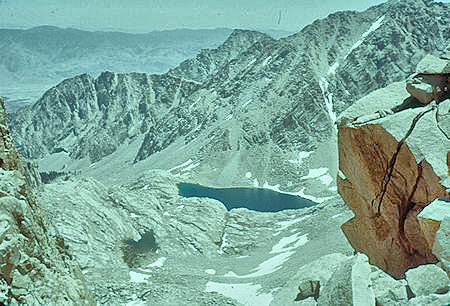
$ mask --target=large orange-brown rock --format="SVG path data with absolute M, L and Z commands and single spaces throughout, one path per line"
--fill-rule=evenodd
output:
M 410 97 L 405 88 L 405 82 L 399 82 L 372 93 L 362 99 L 342 114 L 338 121 L 338 137 L 340 174 L 338 178 L 338 192 L 356 216 L 342 226 L 344 233 L 355 250 L 369 256 L 370 262 L 397 278 L 403 276 L 405 271 L 421 264 L 437 262 L 416 217 L 424 207 L 437 198 L 448 195 L 447 189 L 450 183 L 447 157 L 450 147 L 448 119 L 450 107 L 450 100 L 442 101 L 438 106 L 433 102 L 427 106 Z

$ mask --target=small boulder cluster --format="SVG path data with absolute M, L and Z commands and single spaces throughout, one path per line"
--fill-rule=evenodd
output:
M 339 253 L 335 253 L 320 258 L 314 262 L 300 268 L 295 280 L 298 284 L 298 290 L 295 305 L 374 305 L 380 306 L 397 305 L 445 305 L 450 301 L 449 278 L 446 272 L 438 266 L 433 264 L 424 265 L 408 270 L 405 274 L 405 278 L 397 280 L 375 266 L 369 264 L 368 257 L 360 253 L 349 257 Z

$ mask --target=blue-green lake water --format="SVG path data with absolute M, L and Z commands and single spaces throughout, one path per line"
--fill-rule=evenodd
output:
M 199 185 L 184 183 L 178 183 L 179 194 L 184 197 L 202 197 L 215 199 L 223 203 L 229 211 L 234 208 L 249 208 L 247 209 L 263 212 L 276 212 L 288 209 L 298 209 L 317 205 L 317 203 L 301 197 L 277 192 L 272 190 L 257 188 L 212 188 Z

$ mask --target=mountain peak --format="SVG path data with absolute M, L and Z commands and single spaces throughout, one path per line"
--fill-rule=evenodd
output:
M 240 29 L 235 29 L 229 36 L 224 43 L 215 49 L 203 50 L 193 59 L 189 59 L 183 62 L 176 68 L 170 70 L 168 74 L 197 82 L 204 82 L 219 71 L 224 65 L 244 52 L 255 43 L 262 40 L 275 40 L 268 35 L 257 31 Z

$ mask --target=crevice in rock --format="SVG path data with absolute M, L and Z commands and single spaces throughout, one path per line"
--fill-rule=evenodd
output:
M 398 155 L 402 147 L 406 140 L 411 134 L 420 119 L 426 114 L 434 109 L 432 106 L 431 108 L 417 115 L 413 120 L 409 129 L 404 137 L 399 141 L 397 148 L 388 164 L 385 175 L 383 179 L 383 186 L 380 198 L 378 202 L 377 216 L 381 216 L 381 207 L 389 184 L 392 178 L 392 175 L 394 170 Z M 372 207 L 376 200 L 375 198 L 372 202 Z
M 436 123 L 437 127 L 448 140 L 450 140 L 450 135 L 449 135 L 443 130 L 439 124 L 439 115 L 437 111 L 436 114 Z
M 403 248 L 407 254 L 412 255 L 416 254 L 417 255 L 422 255 L 418 251 L 412 248 L 410 243 L 408 239 L 405 234 L 405 222 L 408 215 L 412 210 L 415 207 L 416 203 L 412 201 L 412 197 L 413 198 L 417 190 L 419 182 L 422 177 L 422 173 L 423 169 L 421 163 L 417 164 L 418 174 L 414 185 L 411 193 L 408 198 L 402 200 L 402 205 L 398 206 L 400 219 L 399 222 L 399 228 L 400 242 Z

